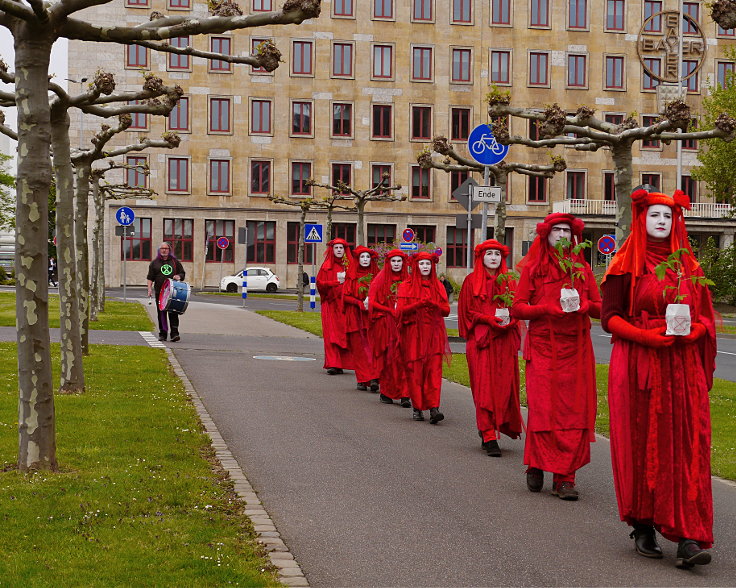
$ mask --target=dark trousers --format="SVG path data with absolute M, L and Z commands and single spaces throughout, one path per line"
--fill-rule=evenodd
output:
M 166 336 L 170 330 L 172 337 L 179 334 L 178 328 L 179 326 L 179 313 L 171 311 L 165 311 L 158 310 L 157 314 L 159 330 L 159 336 Z M 160 290 L 155 292 L 155 304 L 157 304 L 160 297 Z

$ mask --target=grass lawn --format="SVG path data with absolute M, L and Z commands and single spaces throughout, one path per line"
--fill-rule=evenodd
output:
M 105 305 L 105 312 L 98 315 L 98 320 L 89 322 L 90 330 L 116 330 L 149 331 L 154 328 L 143 306 L 136 302 L 123 302 L 107 299 Z M 15 326 L 16 322 L 15 298 L 15 292 L 0 292 L 0 326 Z M 54 328 L 59 328 L 59 295 L 49 295 L 49 327 Z
M 17 456 L 17 392 L 15 344 L 0 342 L 0 464 L 5 464 L 0 471 L 0 541 L 4 555 L 0 561 L 0 582 L 15 586 L 278 586 L 277 577 L 260 553 L 250 522 L 241 512 L 242 503 L 235 501 L 231 482 L 212 463 L 213 451 L 179 379 L 173 377 L 163 350 L 93 345 L 85 363 L 88 390 L 85 395 L 55 396 L 59 473 L 20 474 L 15 468 Z M 59 345 L 52 345 L 54 375 L 58 378 Z
M 294 294 L 249 293 L 248 294 L 248 298 L 260 298 L 284 300 L 298 300 L 298 296 Z M 234 297 L 241 298 L 241 292 L 227 292 L 205 291 L 197 291 L 197 296 L 201 295 L 222 296 Z M 307 304 L 309 301 L 309 292 L 307 291 L 304 295 L 304 299 Z M 316 295 L 316 300 L 319 300 L 319 294 Z
M 710 393 L 712 428 L 712 471 L 714 475 L 729 479 L 736 480 L 736 383 L 724 380 L 715 379 L 713 388 Z M 289 311 L 258 311 L 258 313 L 278 321 L 286 323 L 319 336 L 322 334 L 320 316 L 316 313 L 300 313 Z M 596 370 L 597 394 L 598 392 L 596 428 L 597 432 L 605 436 L 609 435 L 609 416 L 607 398 L 608 365 L 598 363 Z M 469 387 L 469 378 L 466 358 L 464 354 L 453 354 L 451 366 L 443 365 L 443 377 Z M 522 405 L 526 402 L 524 370 L 524 361 L 520 359 L 521 386 L 520 393 Z

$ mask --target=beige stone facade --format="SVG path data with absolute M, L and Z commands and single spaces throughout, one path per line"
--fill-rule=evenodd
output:
M 141 67 L 125 67 L 129 55 L 126 46 L 69 43 L 69 76 L 78 81 L 99 69 L 115 72 L 118 88 L 140 85 L 144 68 L 184 88 L 188 108 L 180 147 L 170 151 L 156 150 L 142 154 L 152 170 L 147 184 L 158 192 L 155 200 L 111 202 L 108 209 L 106 276 L 109 285 L 121 283 L 120 237 L 113 236 L 114 212 L 121 203 L 130 206 L 142 221 L 135 250 L 140 260 L 127 262 L 128 284 L 143 284 L 149 259 L 169 225 L 186 225 L 186 252 L 183 261 L 193 287 L 216 286 L 220 277 L 244 267 L 246 246 L 234 243 L 226 263 L 204 262 L 207 227 L 236 241 L 238 227 L 273 231 L 273 239 L 253 244 L 248 264 L 272 266 L 287 287 L 296 285 L 296 264 L 287 263 L 287 224 L 299 221 L 296 209 L 270 203 L 267 194 L 296 199 L 293 174 L 299 165 L 319 182 L 331 182 L 338 167 L 358 189 L 368 188 L 386 165 L 407 201 L 368 204 L 365 222 L 369 241 L 393 233 L 399 240 L 404 226 L 421 227 L 443 251 L 443 265 L 456 280 L 465 275 L 463 252 L 452 243 L 464 231 L 455 231 L 455 216 L 466 211 L 451 199 L 451 177 L 441 171 L 431 171 L 428 196 L 416 185 L 416 155 L 430 142 L 424 136 L 453 135 L 453 117 L 467 111 L 469 130 L 487 120 L 485 98 L 493 78 L 511 90 L 514 105 L 539 107 L 556 102 L 570 111 L 585 103 L 599 114 L 657 116 L 657 90 L 648 89 L 637 49 L 646 11 L 677 10 L 677 1 L 530 0 L 323 0 L 323 15 L 299 26 L 259 28 L 191 39 L 193 47 L 204 50 L 229 44 L 231 53 L 246 56 L 261 39 L 274 39 L 285 61 L 273 74 L 253 72 L 251 66 L 233 65 L 225 72 L 201 58 L 190 58 L 184 68 L 172 68 L 169 55 L 146 52 Z M 520 258 L 537 222 L 552 210 L 568 209 L 583 215 L 591 240 L 613 231 L 613 213 L 605 199 L 612 166 L 608 152 L 584 153 L 559 147 L 554 151 L 565 156 L 569 169 L 549 181 L 542 201 L 535 201 L 526 176 L 511 177 L 507 225 L 515 262 Z M 725 52 L 736 37 L 720 35 L 703 2 L 684 3 L 702 29 L 705 47 L 686 54 L 686 59 L 700 64 L 696 82 L 686 98 L 696 114 L 707 89 L 729 67 Z M 203 16 L 206 4 L 195 0 L 147 0 L 148 4 L 132 6 L 122 1 L 86 11 L 98 23 L 144 23 L 152 11 Z M 634 150 L 635 181 L 659 179 L 662 190 L 672 193 L 676 186 L 676 146 L 654 146 Z M 724 245 L 732 241 L 736 222 L 724 218 L 725 208 L 713 204 L 700 185 L 691 190 L 697 204 L 689 221 L 692 233 L 717 236 Z M 118 143 L 132 142 L 141 134 L 159 136 L 172 122 L 149 117 L 145 129 L 130 130 Z M 507 160 L 548 163 L 548 152 L 513 146 Z M 683 149 L 683 175 L 696 163 L 694 149 Z M 354 214 L 336 211 L 334 221 L 344 226 L 357 222 Z M 100 121 L 87 116 L 83 122 L 85 136 L 99 127 Z M 270 1 L 244 0 L 240 5 L 246 13 Z M 512 121 L 511 134 L 528 134 L 521 121 Z M 72 144 L 76 143 L 80 124 L 73 115 Z M 668 58 L 650 53 L 648 59 L 660 59 L 665 74 Z M 313 213 L 307 220 L 325 223 L 324 213 Z M 267 186 L 256 175 L 268 166 Z M 457 140 L 456 147 L 467 154 L 465 140 Z M 382 9 L 394 11 L 384 19 L 375 13 Z M 301 116 L 308 109 L 310 125 Z M 474 242 L 481 240 L 480 230 L 475 231 Z M 170 6 L 189 4 L 191 9 Z

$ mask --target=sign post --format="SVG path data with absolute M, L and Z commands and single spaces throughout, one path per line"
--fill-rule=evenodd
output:
M 598 251 L 606 256 L 606 268 L 607 270 L 612 256 L 616 251 L 617 249 L 617 244 L 615 239 L 615 235 L 603 235 L 603 236 L 599 238 L 597 245 Z
M 217 238 L 217 246 L 220 251 L 220 279 L 218 283 L 218 292 L 222 279 L 223 268 L 224 256 L 224 251 L 229 247 L 230 243 L 229 239 L 224 236 Z
M 133 210 L 128 207 L 124 206 L 117 209 L 115 216 L 117 221 L 122 227 L 123 263 L 122 271 L 123 291 L 123 296 L 124 302 L 127 302 L 127 284 L 126 265 L 127 253 L 125 249 L 125 240 L 128 235 L 127 228 L 135 221 L 135 215 Z
M 245 244 L 244 265 L 242 287 L 242 304 L 244 309 L 247 296 L 247 226 L 239 228 L 238 235 L 238 244 Z
M 304 228 L 304 238 L 305 246 L 308 242 L 312 244 L 312 256 L 313 260 L 312 265 L 312 274 L 310 277 L 310 310 L 316 310 L 316 244 L 323 241 L 323 224 L 305 223 Z

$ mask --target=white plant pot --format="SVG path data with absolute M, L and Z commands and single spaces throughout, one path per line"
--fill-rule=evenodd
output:
M 665 335 L 684 336 L 690 334 L 691 328 L 691 318 L 689 305 L 685 304 L 668 304 L 665 316 L 667 329 Z
M 495 311 L 495 316 L 501 319 L 500 326 L 507 326 L 510 322 L 510 314 L 508 308 L 497 308 Z
M 563 311 L 568 313 L 576 311 L 580 309 L 580 297 L 578 291 L 574 288 L 562 288 L 561 290 L 560 303 Z

